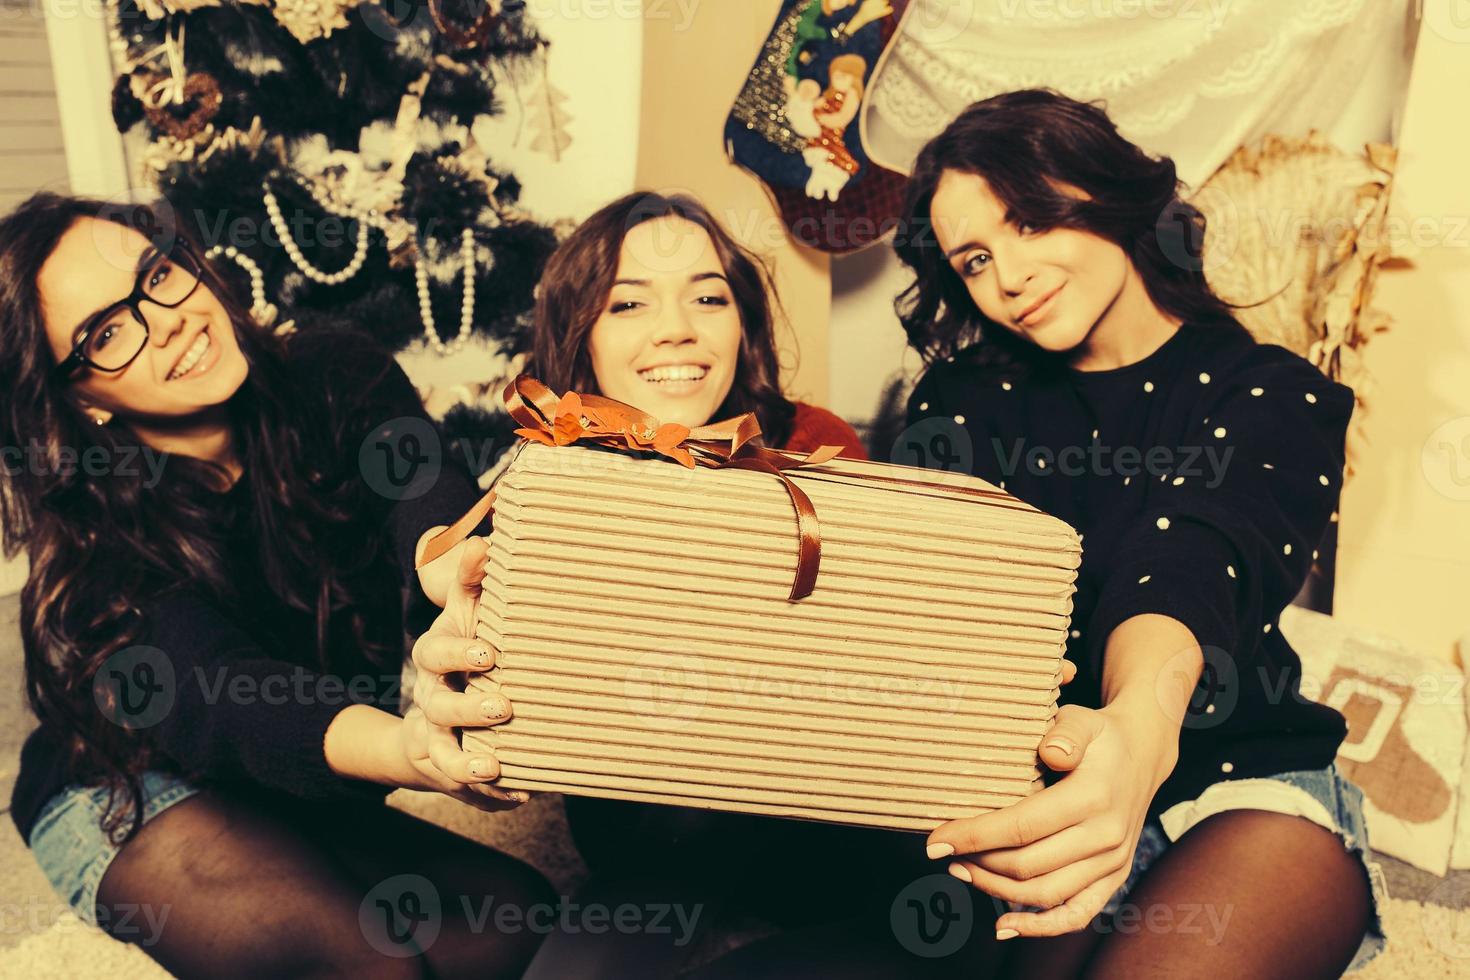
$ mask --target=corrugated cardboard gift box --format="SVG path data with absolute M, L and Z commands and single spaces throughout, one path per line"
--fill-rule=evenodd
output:
M 496 650 L 496 666 L 470 686 L 506 695 L 515 712 L 508 724 L 464 732 L 465 747 L 491 750 L 501 764 L 501 786 L 919 831 L 1017 801 L 1040 788 L 1037 748 L 1054 715 L 1081 544 L 1070 526 L 973 477 L 893 465 L 770 453 L 749 444 L 749 417 L 695 430 L 663 426 L 610 399 L 556 397 L 523 377 L 506 394 L 526 438 L 480 510 L 495 509 L 477 634 Z

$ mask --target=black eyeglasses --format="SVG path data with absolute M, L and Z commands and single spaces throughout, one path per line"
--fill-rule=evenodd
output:
M 199 258 L 184 244 L 176 243 L 166 251 L 151 246 L 140 256 L 134 288 L 128 297 L 109 306 L 90 317 L 79 330 L 72 350 L 53 370 L 58 380 L 68 380 L 84 365 L 102 371 L 115 373 L 128 367 L 144 349 L 149 337 L 149 327 L 140 305 L 144 300 L 164 308 L 175 308 L 187 300 L 198 287 L 201 267 Z

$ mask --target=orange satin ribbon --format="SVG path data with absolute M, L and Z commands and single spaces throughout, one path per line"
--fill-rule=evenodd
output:
M 584 441 L 629 452 L 655 452 L 688 467 L 737 468 L 769 473 L 781 481 L 793 505 L 798 525 L 798 557 L 794 583 L 789 597 L 793 602 L 812 594 L 820 564 L 821 543 L 818 519 L 809 497 L 782 471 L 829 461 L 842 452 L 839 446 L 823 446 L 801 458 L 761 447 L 753 441 L 762 434 L 753 412 L 692 429 L 676 423 L 663 423 L 632 406 L 606 397 L 569 392 L 559 398 L 539 381 L 523 374 L 508 385 L 502 396 L 509 414 L 523 426 L 514 431 L 524 439 L 558 447 Z M 463 540 L 493 511 L 496 494 L 492 487 L 462 518 L 428 541 L 416 568 L 438 558 Z

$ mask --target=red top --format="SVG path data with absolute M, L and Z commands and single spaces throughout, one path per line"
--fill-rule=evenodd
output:
M 790 436 L 782 449 L 793 452 L 810 452 L 824 445 L 834 445 L 843 447 L 842 458 L 868 460 L 868 454 L 852 426 L 830 411 L 801 402 L 796 402 L 796 411 Z

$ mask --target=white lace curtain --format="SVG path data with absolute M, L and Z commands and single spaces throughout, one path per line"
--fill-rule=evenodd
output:
M 1102 100 L 1124 135 L 1149 151 L 1174 157 L 1182 180 L 1197 189 L 1239 146 L 1269 133 L 1303 135 L 1310 129 L 1329 130 L 1351 101 L 1362 79 L 1361 66 L 1385 43 L 1403 44 L 1407 0 L 919 0 L 913 0 L 897 36 L 874 75 L 863 112 L 864 144 L 878 163 L 907 174 L 922 146 L 969 104 L 1002 92 L 1046 86 L 1085 101 Z

